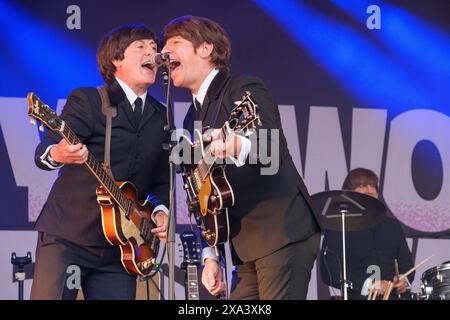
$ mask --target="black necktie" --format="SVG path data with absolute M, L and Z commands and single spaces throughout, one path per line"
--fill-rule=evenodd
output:
M 198 120 L 200 115 L 202 106 L 200 102 L 195 98 L 194 101 L 196 113 L 196 120 Z
M 197 112 L 200 112 L 202 107 L 201 103 L 195 98 L 194 100 L 195 106 Z
M 136 122 L 139 126 L 142 116 L 142 109 L 143 103 L 141 98 L 139 97 L 135 100 L 134 105 L 134 113 Z

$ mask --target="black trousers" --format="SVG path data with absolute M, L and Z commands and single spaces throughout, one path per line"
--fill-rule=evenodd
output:
M 118 246 L 104 247 L 84 247 L 47 233 L 40 232 L 36 252 L 36 261 L 34 278 L 31 291 L 31 299 L 59 300 L 76 299 L 79 288 L 82 287 L 84 299 L 113 299 L 134 300 L 136 293 L 136 277 L 127 273 L 120 262 L 120 250 Z
M 269 255 L 251 262 L 248 262 L 237 265 L 233 272 L 230 298 L 236 300 L 302 300 L 306 299 L 308 287 L 314 262 L 319 251 L 320 241 L 320 232 L 305 240 L 289 244 Z

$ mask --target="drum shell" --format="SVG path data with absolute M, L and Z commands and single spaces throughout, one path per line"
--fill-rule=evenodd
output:
M 446 262 L 438 266 L 434 267 L 427 270 L 423 273 L 421 278 L 422 284 L 421 286 L 423 294 L 428 300 L 450 300 L 450 262 Z

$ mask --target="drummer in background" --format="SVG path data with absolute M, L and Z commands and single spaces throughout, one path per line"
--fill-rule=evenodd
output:
M 413 267 L 413 260 L 400 223 L 395 218 L 386 216 L 381 222 L 372 227 L 357 231 L 346 231 L 346 250 L 347 280 L 352 284 L 352 288 L 347 292 L 349 300 L 366 299 L 370 290 L 374 285 L 379 297 L 383 296 L 388 286 L 388 280 L 396 282 L 389 299 L 400 296 L 398 295 L 406 292 L 414 278 L 414 272 L 408 276 L 409 284 L 406 278 L 397 282 L 398 278 L 395 274 L 395 260 L 397 258 L 399 274 L 403 274 Z M 320 267 L 322 279 L 327 285 L 337 288 L 341 288 L 342 246 L 342 236 L 341 231 L 325 230 L 320 258 Z M 373 171 L 362 168 L 358 168 L 350 171 L 345 180 L 342 189 L 363 193 L 378 199 L 378 178 Z M 381 280 L 373 281 L 373 271 L 367 270 L 370 265 L 380 266 Z

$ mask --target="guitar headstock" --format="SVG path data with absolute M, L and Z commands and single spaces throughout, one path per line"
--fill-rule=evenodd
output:
M 180 238 L 183 248 L 183 257 L 184 259 L 182 265 L 184 268 L 188 265 L 194 265 L 199 266 L 201 263 L 201 255 L 199 245 L 197 241 L 197 237 L 195 233 L 191 231 L 186 231 L 180 234 Z
M 230 117 L 228 121 L 230 129 L 237 132 L 241 131 L 246 135 L 252 134 L 256 127 L 261 125 L 257 104 L 253 100 L 249 91 L 246 91 L 238 105 L 232 110 Z
M 34 119 L 38 120 L 44 124 L 47 127 L 53 131 L 58 131 L 62 128 L 63 121 L 57 116 L 55 111 L 51 109 L 48 105 L 44 104 L 33 92 L 29 92 L 27 96 L 28 108 L 28 115 Z

